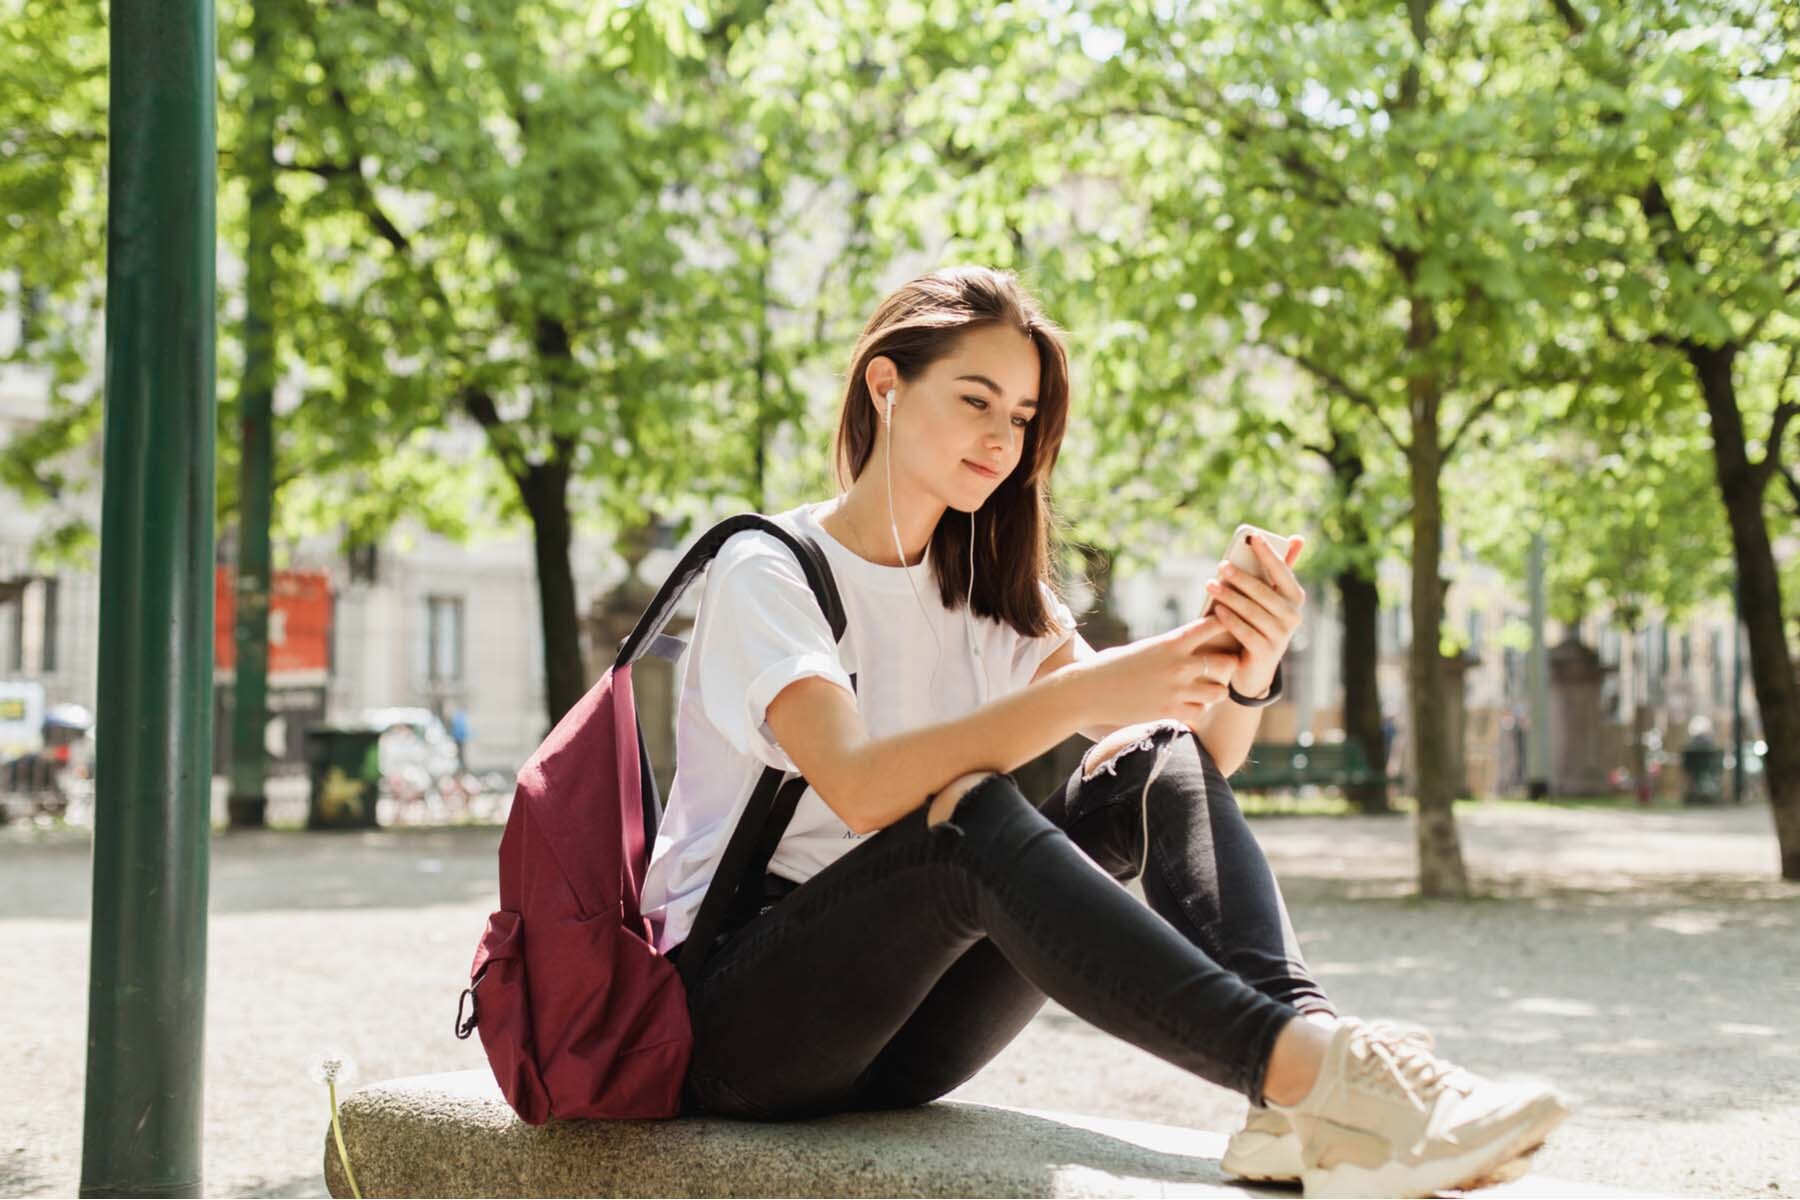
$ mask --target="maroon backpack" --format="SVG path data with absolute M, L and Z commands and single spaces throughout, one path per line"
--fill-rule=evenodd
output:
M 676 965 L 659 954 L 640 906 L 641 889 L 661 808 L 633 699 L 630 668 L 647 652 L 674 660 L 685 646 L 662 632 L 681 597 L 732 534 L 754 528 L 775 535 L 796 555 L 835 637 L 841 640 L 846 620 L 825 555 L 814 539 L 797 536 L 758 514 L 743 514 L 724 521 L 703 535 L 666 580 L 602 678 L 557 725 L 518 774 L 515 795 L 499 848 L 499 909 L 490 915 L 459 1004 L 456 1035 L 465 1039 L 476 1029 L 505 1098 L 524 1121 L 536 1125 L 553 1118 L 649 1118 L 676 1116 L 693 1043 L 686 998 L 727 913 L 755 912 L 767 864 L 807 783 L 768 767 L 731 836 Z

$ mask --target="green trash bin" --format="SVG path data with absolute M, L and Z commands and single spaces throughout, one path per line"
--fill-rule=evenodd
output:
M 1690 744 L 1680 752 L 1685 781 L 1683 793 L 1683 803 L 1689 805 L 1714 805 L 1722 802 L 1725 752 L 1723 748 L 1704 743 Z
M 305 745 L 310 784 L 307 829 L 365 829 L 378 827 L 376 808 L 380 777 L 379 742 L 381 730 L 363 727 L 316 727 L 306 732 Z

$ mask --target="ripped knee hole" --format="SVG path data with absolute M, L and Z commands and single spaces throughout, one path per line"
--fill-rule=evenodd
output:
M 948 821 L 961 799 L 983 781 L 995 777 L 996 772 L 985 771 L 966 774 L 951 782 L 931 799 L 927 816 L 928 826 L 934 827 Z
M 1133 751 L 1154 749 L 1154 738 L 1164 731 L 1178 733 L 1187 729 L 1185 723 L 1173 718 L 1164 718 L 1159 720 L 1119 728 L 1097 742 L 1083 757 L 1081 767 L 1083 783 L 1102 772 L 1115 773 L 1118 762 Z

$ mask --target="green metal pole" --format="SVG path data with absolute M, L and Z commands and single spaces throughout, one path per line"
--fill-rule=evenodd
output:
M 213 603 L 215 202 L 214 17 L 209 0 L 112 0 L 105 423 L 93 894 L 81 1195 L 166 1197 L 202 1195 L 202 1078 L 209 828 Z
M 235 676 L 232 697 L 232 747 L 228 809 L 232 828 L 256 828 L 265 825 L 268 623 L 270 599 L 270 529 L 272 506 L 272 397 L 276 363 L 272 321 L 275 274 L 275 242 L 280 230 L 280 197 L 275 183 L 273 61 L 277 48 L 272 0 L 254 0 L 251 17 L 252 54 L 247 73 L 250 95 L 243 164 L 249 183 L 248 237 L 246 263 L 245 363 L 240 399 L 241 456 L 237 570 L 235 580 Z

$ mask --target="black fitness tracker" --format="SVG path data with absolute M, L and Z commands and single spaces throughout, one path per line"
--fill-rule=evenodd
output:
M 1255 708 L 1264 707 L 1279 699 L 1283 691 L 1283 679 L 1282 664 L 1278 662 L 1270 687 L 1266 694 L 1257 698 L 1249 698 L 1240 693 L 1233 684 L 1228 684 L 1228 696 L 1231 701 L 1244 707 Z

